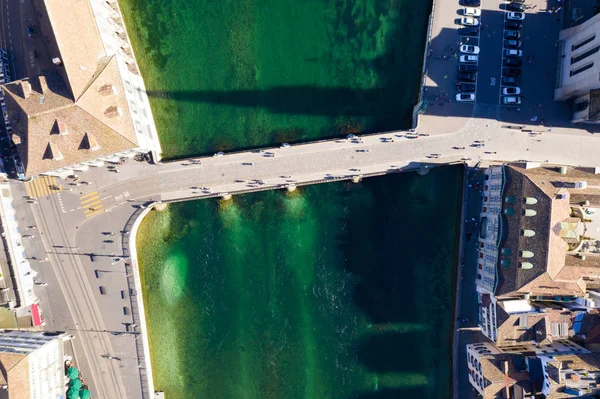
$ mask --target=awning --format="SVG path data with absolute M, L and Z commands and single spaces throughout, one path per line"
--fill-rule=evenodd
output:
M 39 310 L 39 305 L 37 304 L 33 304 L 31 307 L 31 311 L 32 315 L 33 323 L 34 326 L 41 326 L 42 322 Z

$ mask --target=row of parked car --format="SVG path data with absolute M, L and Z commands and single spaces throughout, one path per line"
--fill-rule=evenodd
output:
M 478 60 L 480 49 L 478 46 L 469 44 L 462 44 L 459 49 L 460 53 L 459 60 L 459 69 L 457 77 L 457 88 L 458 92 L 455 98 L 457 102 L 475 102 L 475 96 L 478 67 Z M 459 33 L 463 36 L 472 37 L 478 37 L 481 24 L 480 17 L 481 17 L 480 0 L 461 0 L 460 4 L 464 6 L 461 13 L 460 24 L 463 27 L 459 29 Z
M 0 85 L 12 82 L 9 59 L 9 55 L 5 49 L 0 48 L 1 61 L 0 76 Z M 12 127 L 8 119 L 7 109 L 3 90 L 0 87 L 0 106 L 2 113 L 6 136 L 6 139 L 11 142 Z M 18 178 L 22 179 L 25 177 L 23 165 L 17 155 L 13 157 L 16 173 Z
M 523 53 L 522 48 L 522 27 L 525 16 L 525 11 L 526 7 L 524 4 L 525 0 L 512 0 L 504 5 L 506 15 L 504 27 L 504 32 L 502 70 L 502 104 L 515 106 L 521 104 L 521 90 L 519 86 L 520 80 Z

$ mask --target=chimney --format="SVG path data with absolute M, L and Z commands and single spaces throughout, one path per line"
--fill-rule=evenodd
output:
M 68 129 L 67 131 L 66 125 L 63 120 L 56 119 L 56 123 L 59 135 L 67 135 L 68 133 Z
M 47 81 L 45 76 L 39 76 L 40 91 L 42 95 L 50 93 L 49 92 Z
M 23 98 L 27 99 L 28 98 L 30 97 L 32 91 L 31 84 L 27 81 L 21 81 L 20 84 L 22 92 Z

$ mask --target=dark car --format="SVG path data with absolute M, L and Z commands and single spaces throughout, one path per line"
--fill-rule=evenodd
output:
M 458 81 L 461 82 L 475 82 L 476 80 L 476 74 L 472 73 L 468 73 L 460 72 L 462 73 L 458 73 L 457 78 Z
M 509 39 L 505 39 L 507 40 L 504 40 L 504 46 L 508 48 L 520 48 L 522 43 L 520 40 Z
M 477 65 L 473 65 L 461 64 L 459 67 L 459 72 L 476 72 L 478 71 L 478 67 Z
M 504 32 L 504 38 L 507 39 L 520 39 L 521 37 L 521 32 L 517 31 L 508 30 Z
M 521 70 L 520 69 L 512 68 L 503 68 L 502 73 L 503 76 L 508 77 L 515 77 L 520 75 L 521 74 Z
M 506 10 L 513 11 L 523 12 L 526 8 L 524 4 L 516 3 L 517 2 L 513 2 L 506 5 Z
M 459 28 L 459 33 L 464 36 L 477 36 L 477 35 L 479 32 L 479 28 L 477 27 L 464 27 L 460 29 Z
M 460 0 L 460 4 L 464 6 L 479 7 L 481 2 L 480 0 Z
M 522 60 L 517 58 L 504 58 L 503 61 L 503 65 L 509 67 L 518 67 L 522 65 Z
M 475 92 L 476 88 L 476 85 L 471 83 L 461 83 L 457 85 L 457 90 L 461 92 Z
M 505 27 L 506 29 L 519 30 L 522 28 L 522 23 L 518 21 L 509 21 L 505 22 Z
M 518 77 L 508 77 L 504 76 L 503 78 L 502 76 L 502 84 L 505 85 L 517 85 L 519 84 L 519 80 Z

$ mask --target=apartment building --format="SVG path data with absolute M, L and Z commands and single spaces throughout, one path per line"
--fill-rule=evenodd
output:
M 64 364 L 64 354 L 63 343 L 70 338 L 62 333 L 23 331 L 1 331 L 0 336 L 0 398 L 19 399 L 57 399 L 66 397 L 66 382 Z
M 559 44 L 557 82 L 554 96 L 555 100 L 563 101 L 574 98 L 575 108 L 572 123 L 600 123 L 600 81 L 597 77 L 600 73 L 600 15 L 597 15 L 580 25 L 561 31 L 559 37 Z
M 470 383 L 483 399 L 511 398 L 548 399 L 556 399 L 571 398 L 598 394 L 600 390 L 600 354 L 590 352 L 574 344 L 571 351 L 541 353 L 528 351 L 508 353 L 500 350 L 490 343 L 467 344 L 467 359 Z
M 486 170 L 478 241 L 479 245 L 476 285 L 479 299 L 479 323 L 484 334 L 494 342 L 498 341 L 503 324 L 517 322 L 517 317 L 524 323 L 523 314 L 531 314 L 527 319 L 528 325 L 537 317 L 545 323 L 559 323 L 552 320 L 552 309 L 591 309 L 600 306 L 597 300 L 600 277 L 600 223 L 596 215 L 600 216 L 600 175 L 597 170 L 560 167 L 543 167 L 538 164 L 494 166 Z

